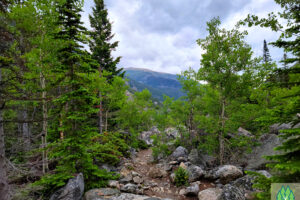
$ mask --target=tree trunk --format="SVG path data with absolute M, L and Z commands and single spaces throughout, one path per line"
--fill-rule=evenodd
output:
M 102 94 L 100 90 L 99 93 L 99 97 L 100 101 L 99 104 L 100 102 L 99 109 L 99 133 L 102 134 L 103 132 L 103 114 L 102 109 L 103 111 L 102 104 Z M 102 71 L 100 65 L 99 67 L 99 76 L 101 79 L 102 75 Z
M 222 99 L 222 103 L 221 120 L 221 130 L 219 132 L 219 157 L 220 165 L 224 164 L 223 163 L 224 155 L 224 136 L 225 120 L 225 99 Z
M 106 112 L 106 117 L 105 130 L 107 133 L 108 127 L 108 109 Z
M 0 107 L 0 199 L 3 200 L 8 200 L 9 198 L 9 188 L 7 180 L 6 169 L 5 150 L 4 131 L 4 129 L 2 120 L 2 111 Z M 0 82 L 1 80 L 1 68 L 0 70 Z
M 48 169 L 48 163 L 46 147 L 47 147 L 47 130 L 48 124 L 47 120 L 48 116 L 47 109 L 47 103 L 45 99 L 46 98 L 45 83 L 45 78 L 41 71 L 40 74 L 40 81 L 41 87 L 43 91 L 42 92 L 42 107 L 43 117 L 42 134 L 42 146 L 43 150 L 42 155 L 42 165 L 43 173 L 46 173 Z
M 23 124 L 22 122 L 22 135 L 24 143 L 24 151 L 26 152 L 30 150 L 30 143 L 31 143 L 30 141 L 31 133 L 30 129 L 29 124 L 28 122 L 24 122 Z M 27 106 L 25 106 L 23 111 L 22 112 L 22 120 L 27 121 L 28 119 L 28 115 Z

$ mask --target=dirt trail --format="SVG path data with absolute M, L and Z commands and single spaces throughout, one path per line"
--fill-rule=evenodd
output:
M 180 187 L 178 188 L 174 186 L 169 178 L 169 176 L 161 178 L 151 178 L 147 175 L 151 167 L 155 167 L 157 165 L 153 163 L 152 162 L 152 152 L 151 148 L 146 150 L 142 150 L 137 153 L 136 157 L 133 162 L 133 166 L 135 171 L 139 173 L 143 178 L 144 179 L 144 183 L 154 183 L 151 185 L 157 185 L 153 187 L 151 187 L 147 190 L 144 191 L 145 195 L 152 196 L 152 197 L 169 198 L 175 200 L 196 200 L 199 198 L 195 197 L 186 197 L 182 195 L 179 195 L 179 191 L 185 187 Z M 213 186 L 208 183 L 201 181 L 200 187 L 200 191 Z

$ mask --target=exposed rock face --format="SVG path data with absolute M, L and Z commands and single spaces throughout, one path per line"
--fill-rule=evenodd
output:
M 259 173 L 267 177 L 267 178 L 271 178 L 272 176 L 268 171 L 264 170 L 258 170 L 260 171 L 256 171 Z
M 278 136 L 274 134 L 266 134 L 261 137 L 260 140 L 261 145 L 259 146 L 254 147 L 251 153 L 244 158 L 246 165 L 245 169 L 248 170 L 258 170 L 264 168 L 265 168 L 265 165 L 269 162 L 262 156 L 267 156 L 274 155 L 279 153 L 281 152 L 275 151 L 274 152 L 274 148 L 281 144 L 283 144 L 282 143 Z
M 245 200 L 245 193 L 237 187 L 233 186 L 233 185 L 228 184 L 224 186 L 221 195 L 218 200 Z
M 191 165 L 187 167 L 187 170 L 189 174 L 189 181 L 192 182 L 199 180 L 204 174 L 205 173 L 202 169 L 201 167 L 195 165 Z
M 128 183 L 128 184 L 121 186 L 121 191 L 128 193 L 138 194 L 139 192 L 138 186 L 134 184 Z
M 253 137 L 252 133 L 250 133 L 250 132 L 246 130 L 241 127 L 239 127 L 238 130 L 238 135 L 248 137 Z
M 253 186 L 253 179 L 255 179 L 250 176 L 246 175 L 246 176 L 240 178 L 232 182 L 231 185 L 237 187 L 244 193 L 247 191 L 253 191 L 252 184 Z
M 120 193 L 120 191 L 116 190 L 112 190 L 108 188 L 104 188 L 100 189 L 93 189 L 87 192 L 86 192 L 84 200 L 166 200 L 168 199 L 163 199 L 141 195 L 132 194 L 128 193 Z M 169 200 L 171 200 L 170 198 Z
M 196 181 L 195 183 L 193 183 L 188 187 L 185 189 L 185 194 L 183 195 L 190 196 L 197 196 L 199 191 L 199 185 Z
M 50 198 L 50 200 L 79 200 L 82 198 L 84 190 L 84 180 L 82 172 L 75 177 L 69 180 L 67 184 L 62 188 L 56 191 Z
M 216 158 L 207 154 L 199 152 L 197 149 L 192 149 L 189 155 L 188 156 L 188 161 L 195 165 L 201 166 L 205 168 L 208 167 L 213 167 L 216 163 Z
M 144 141 L 147 145 L 151 145 L 152 147 L 153 143 L 153 139 L 151 139 L 151 136 L 157 134 L 161 133 L 160 132 L 157 127 L 153 126 L 155 127 L 153 127 L 148 131 L 144 131 L 139 135 L 139 139 Z
M 94 189 L 90 190 L 85 193 L 84 198 L 86 200 L 99 200 L 111 198 L 114 196 L 116 196 L 120 195 L 120 191 L 118 189 L 106 188 L 103 188 L 99 189 Z
M 181 146 L 177 147 L 175 151 L 171 154 L 170 158 L 173 160 L 176 160 L 181 157 L 186 158 L 188 157 L 188 150 Z
M 206 189 L 200 192 L 199 191 L 198 198 L 200 200 L 219 200 L 217 199 L 221 196 L 222 190 L 223 189 L 215 188 L 208 188 L 210 189 Z
M 220 166 L 218 170 L 215 173 L 215 177 L 220 179 L 221 183 L 224 184 L 229 183 L 229 182 L 238 178 L 242 176 L 243 176 L 243 172 L 235 166 L 231 165 L 223 165 L 225 166 Z
M 273 134 L 279 134 L 280 129 L 281 130 L 288 129 L 292 128 L 292 123 L 284 123 L 280 124 L 279 123 L 271 125 L 269 129 L 270 129 L 270 133 Z
M 148 175 L 149 177 L 154 178 L 161 178 L 167 175 L 167 172 L 162 169 L 155 167 L 151 167 L 149 170 Z
M 166 137 L 167 135 L 168 140 L 173 140 L 180 136 L 178 130 L 174 128 L 170 128 L 172 127 L 165 129 Z

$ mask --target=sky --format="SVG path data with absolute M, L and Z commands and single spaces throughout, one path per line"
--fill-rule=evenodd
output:
M 196 70 L 200 68 L 200 61 L 203 50 L 197 45 L 196 40 L 207 36 L 206 26 L 206 22 L 215 17 L 220 17 L 222 23 L 221 27 L 228 29 L 233 28 L 238 21 L 245 18 L 249 13 L 264 17 L 270 12 L 277 12 L 281 8 L 272 0 L 104 0 L 109 13 L 109 18 L 112 23 L 114 36 L 114 41 L 119 41 L 119 45 L 113 53 L 115 57 L 120 56 L 122 57 L 118 67 L 128 68 L 130 67 L 143 68 L 166 73 L 178 74 L 190 67 Z M 278 38 L 279 34 L 259 27 L 253 27 L 251 28 L 242 28 L 247 30 L 249 34 L 246 38 L 246 42 L 251 45 L 255 56 L 262 56 L 263 42 L 264 38 L 268 43 L 274 41 Z M 92 12 L 93 0 L 85 0 L 82 17 L 86 27 L 90 28 L 88 16 Z M 279 61 L 283 56 L 283 50 L 269 46 L 270 54 L 273 60 Z

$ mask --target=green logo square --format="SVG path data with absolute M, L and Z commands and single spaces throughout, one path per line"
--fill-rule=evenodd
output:
M 271 187 L 271 200 L 300 200 L 300 183 L 273 183 Z

